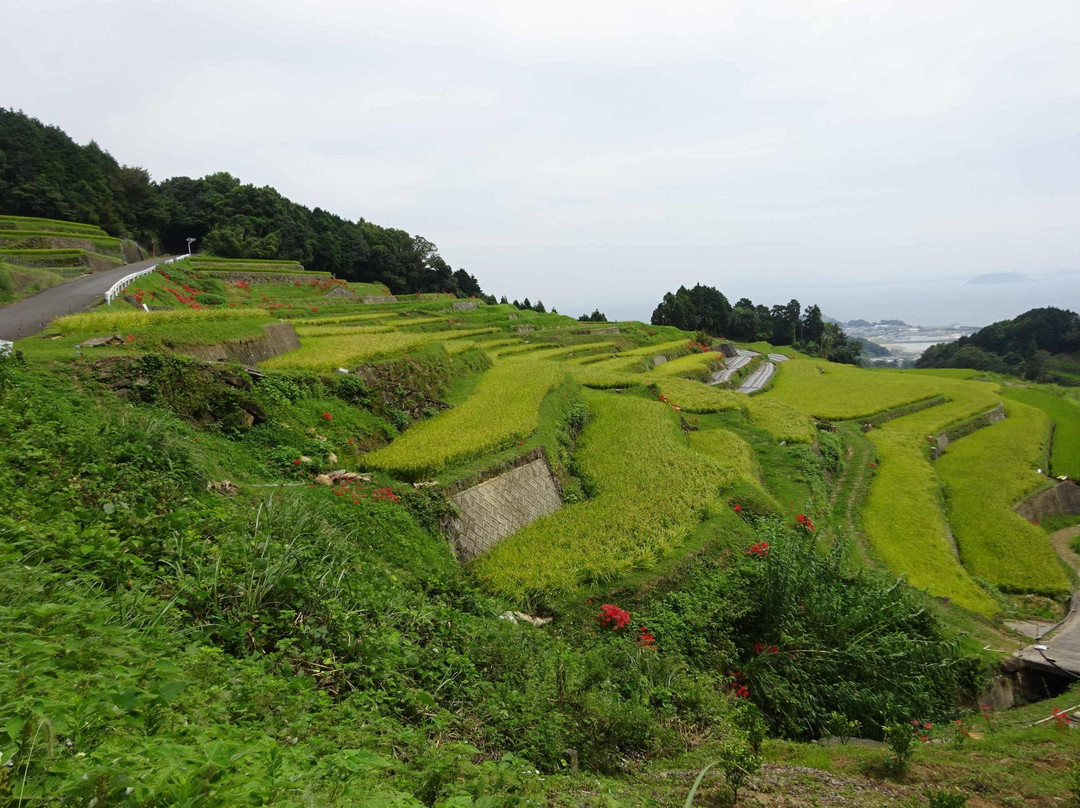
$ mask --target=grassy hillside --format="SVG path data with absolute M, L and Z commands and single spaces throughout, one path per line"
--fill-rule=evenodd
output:
M 772 391 L 750 397 L 702 383 L 723 356 L 690 347 L 693 335 L 626 322 L 602 336 L 567 317 L 490 304 L 456 311 L 453 297 L 422 297 L 368 305 L 330 277 L 260 284 L 181 264 L 133 283 L 129 293 L 160 310 L 141 312 L 122 302 L 58 320 L 0 364 L 0 699 L 10 706 L 1 727 L 0 803 L 353 805 L 472 806 L 681 804 L 699 768 L 718 760 L 695 804 L 722 804 L 765 757 L 772 765 L 738 804 L 782 805 L 770 781 L 806 804 L 917 798 L 934 783 L 981 790 L 984 805 L 1056 805 L 1067 796 L 1068 745 L 1048 746 L 1057 729 L 1002 726 L 980 738 L 958 734 L 993 659 L 989 649 L 1020 646 L 997 621 L 1023 615 L 1030 595 L 1062 597 L 1068 581 L 1040 528 L 1012 518 L 1011 503 L 1045 482 L 1034 471 L 1048 449 L 1071 462 L 1070 399 L 947 374 L 866 371 L 798 357 L 779 365 Z M 453 559 L 439 524 L 451 512 L 441 490 L 543 446 L 563 491 L 564 507 L 512 535 L 464 568 Z M 303 346 L 251 368 L 186 359 L 185 348 L 254 336 L 277 320 L 293 323 Z M 885 725 L 930 722 L 953 745 L 921 746 L 907 776 L 888 775 L 885 746 L 825 748 L 800 742 L 845 733 L 880 742 Z M 994 407 L 1005 395 L 1006 420 L 956 439 L 934 463 L 927 438 Z M 987 756 L 1025 760 L 1025 772 L 979 781 Z M 828 772 L 834 786 L 816 794 L 792 765 Z M 105 348 L 78 348 L 88 336 L 121 335 Z M 522 608 L 552 621 L 537 628 L 513 614 Z M 1062 437 L 1046 447 L 1051 418 Z

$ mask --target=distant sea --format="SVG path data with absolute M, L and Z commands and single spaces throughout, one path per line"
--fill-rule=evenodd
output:
M 912 325 L 929 326 L 965 325 L 982 326 L 1005 319 L 1010 319 L 1030 309 L 1051 306 L 1080 312 L 1080 272 L 1071 271 L 1038 276 L 1030 275 L 1028 280 L 991 283 L 970 283 L 971 277 L 882 281 L 838 282 L 823 281 L 804 288 L 792 288 L 793 295 L 805 305 L 816 302 L 827 316 L 843 321 L 862 319 L 870 321 L 897 319 Z

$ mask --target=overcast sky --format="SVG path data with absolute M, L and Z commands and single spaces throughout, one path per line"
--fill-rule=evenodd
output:
M 942 321 L 913 301 L 889 315 L 893 281 L 953 283 L 990 271 L 1057 278 L 1043 305 L 1080 305 L 1080 4 L 1075 0 L 905 0 L 896 3 L 835 0 L 668 2 L 621 0 L 402 2 L 100 0 L 94 3 L 5 0 L 0 31 L 0 103 L 61 127 L 80 143 L 94 139 L 122 163 L 143 166 L 158 180 L 225 170 L 255 185 L 270 185 L 297 202 L 425 235 L 454 267 L 465 267 L 492 293 L 533 298 L 573 315 L 598 305 L 611 316 L 647 318 L 665 290 L 700 282 L 771 305 L 794 296 L 842 318 L 899 316 L 914 322 Z M 999 312 L 984 308 L 949 319 L 977 324 L 1016 314 L 1017 289 L 1003 284 Z

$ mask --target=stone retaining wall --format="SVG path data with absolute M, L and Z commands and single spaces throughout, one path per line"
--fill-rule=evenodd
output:
M 990 410 L 961 423 L 936 435 L 931 450 L 931 459 L 935 460 L 943 453 L 950 442 L 960 439 L 980 429 L 1001 421 L 1005 418 L 1005 410 L 1003 404 L 999 404 Z
M 398 300 L 396 296 L 392 295 L 370 295 L 362 297 L 362 302 L 366 304 L 396 303 Z
M 501 540 L 541 517 L 559 510 L 562 504 L 558 483 L 551 470 L 544 452 L 541 448 L 520 459 L 511 469 L 470 487 L 453 490 L 449 497 L 459 514 L 448 521 L 447 530 L 451 542 L 460 560 L 467 561 L 494 547 Z
M 300 341 L 291 323 L 275 323 L 263 325 L 264 336 L 245 340 L 235 340 L 208 346 L 190 346 L 183 348 L 180 352 L 209 361 L 234 360 L 250 366 L 292 350 L 300 348 Z
M 224 281 L 235 283 L 242 282 L 250 284 L 269 283 L 292 283 L 296 281 L 307 282 L 314 280 L 325 281 L 331 277 L 327 274 L 291 273 L 280 273 L 256 271 L 205 269 L 194 269 L 194 273 L 218 278 Z
M 1052 516 L 1080 514 L 1080 485 L 1070 481 L 1063 481 L 1051 488 L 1038 491 L 1015 507 L 1016 512 L 1029 521 L 1036 522 Z
M 452 306 L 452 310 L 457 311 L 473 310 L 478 308 L 478 303 L 474 300 L 469 300 L 465 301 L 461 301 L 455 302 Z

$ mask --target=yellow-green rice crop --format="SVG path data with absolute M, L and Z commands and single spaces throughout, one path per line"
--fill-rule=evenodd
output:
M 64 316 L 53 321 L 50 330 L 62 333 L 107 332 L 129 331 L 149 326 L 187 322 L 205 322 L 221 320 L 258 319 L 268 319 L 267 312 L 261 309 L 243 308 L 181 309 L 163 311 L 144 311 L 103 307 L 92 311 Z
M 946 403 L 928 408 L 883 424 L 879 429 L 889 432 L 903 434 L 923 440 L 929 435 L 934 435 L 957 423 L 992 409 L 999 402 L 998 385 L 982 382 L 962 381 L 938 378 L 934 380 L 937 392 L 948 397 Z
M 817 437 L 817 431 L 813 419 L 805 413 L 776 400 L 760 396 L 748 396 L 745 402 L 751 423 L 765 430 L 779 440 L 797 443 L 813 443 Z
M 766 492 L 762 483 L 761 474 L 754 452 L 748 443 L 732 431 L 720 428 L 712 428 L 688 433 L 689 444 L 695 450 L 715 460 L 726 469 L 730 469 L 744 482 L 758 490 L 766 498 L 772 502 L 772 496 Z
M 542 348 L 529 354 L 529 358 L 542 359 L 557 359 L 568 358 L 580 353 L 605 348 L 614 347 L 615 343 L 609 341 L 607 342 L 587 343 L 564 346 L 555 345 L 547 348 Z
M 749 400 L 747 396 L 710 386 L 700 382 L 676 377 L 665 377 L 656 381 L 659 391 L 673 404 L 688 412 L 695 413 L 711 413 L 743 408 L 747 406 Z
M 626 350 L 621 352 L 620 356 L 634 356 L 639 357 L 660 355 L 664 355 L 685 350 L 687 345 L 690 340 L 685 338 L 654 345 L 635 348 Z
M 484 373 L 472 394 L 463 404 L 415 425 L 388 446 L 366 456 L 363 462 L 370 468 L 385 470 L 414 480 L 435 475 L 448 468 L 508 447 L 532 434 L 537 427 L 540 405 L 546 394 L 565 377 L 565 372 L 557 363 L 540 361 L 532 362 L 501 362 Z
M 600 367 L 593 365 L 582 366 L 569 364 L 565 366 L 575 380 L 584 386 L 596 389 L 602 389 L 625 388 L 648 384 L 649 380 L 644 374 L 627 372 L 616 369 L 608 369 L 608 362 Z
M 818 417 L 828 419 L 848 419 L 864 417 L 933 396 L 939 392 L 943 380 L 885 370 L 865 370 L 850 365 L 833 363 L 817 359 L 803 359 L 799 358 L 780 363 L 769 396 L 798 409 Z
M 389 333 L 397 330 L 393 326 L 383 325 L 368 325 L 323 327 L 307 325 L 299 325 L 294 328 L 300 337 L 328 337 L 346 335 Z
M 596 496 L 540 519 L 506 539 L 473 563 L 479 577 L 498 592 L 516 597 L 568 591 L 584 583 L 611 580 L 634 569 L 651 567 L 664 555 L 678 549 L 706 512 L 730 519 L 733 529 L 738 519 L 723 506 L 724 491 L 739 479 L 734 471 L 690 448 L 680 429 L 676 414 L 663 404 L 638 397 L 584 391 L 593 417 L 579 439 L 576 457 L 583 472 L 595 486 Z
M 1067 592 L 1069 583 L 1044 532 L 1012 510 L 1012 505 L 1049 481 L 1035 470 L 1042 460 L 1050 423 L 1044 412 L 1021 403 L 1009 401 L 1006 405 L 1006 419 L 953 442 L 935 466 L 944 486 L 949 517 L 963 562 L 972 574 L 987 579 L 1005 590 L 1061 596 Z
M 901 433 L 874 430 L 869 434 L 876 450 L 879 466 L 871 483 L 863 514 L 863 528 L 878 554 L 891 570 L 906 577 L 912 585 L 939 597 L 947 597 L 964 608 L 987 615 L 995 614 L 997 607 L 992 598 L 978 586 L 958 559 L 950 541 L 948 529 L 942 508 L 938 481 L 918 439 Z
M 431 343 L 462 337 L 469 337 L 486 331 L 482 329 L 418 333 L 397 332 L 376 334 L 346 334 L 335 336 L 311 336 L 303 338 L 301 348 L 264 361 L 261 366 L 271 369 L 305 369 L 317 371 L 328 371 L 340 367 L 354 367 L 362 363 L 417 349 Z
M 1002 388 L 1001 395 L 1041 409 L 1055 421 L 1055 429 L 1053 438 L 1051 467 L 1053 475 L 1066 475 L 1075 479 L 1080 478 L 1080 403 L 1075 398 L 1068 396 L 1062 388 L 1043 386 L 1036 388 L 1021 388 L 1008 386 Z
M 722 362 L 723 356 L 719 353 L 711 352 L 689 354 L 660 364 L 650 370 L 648 374 L 655 377 L 698 376 L 706 374 L 712 364 Z

